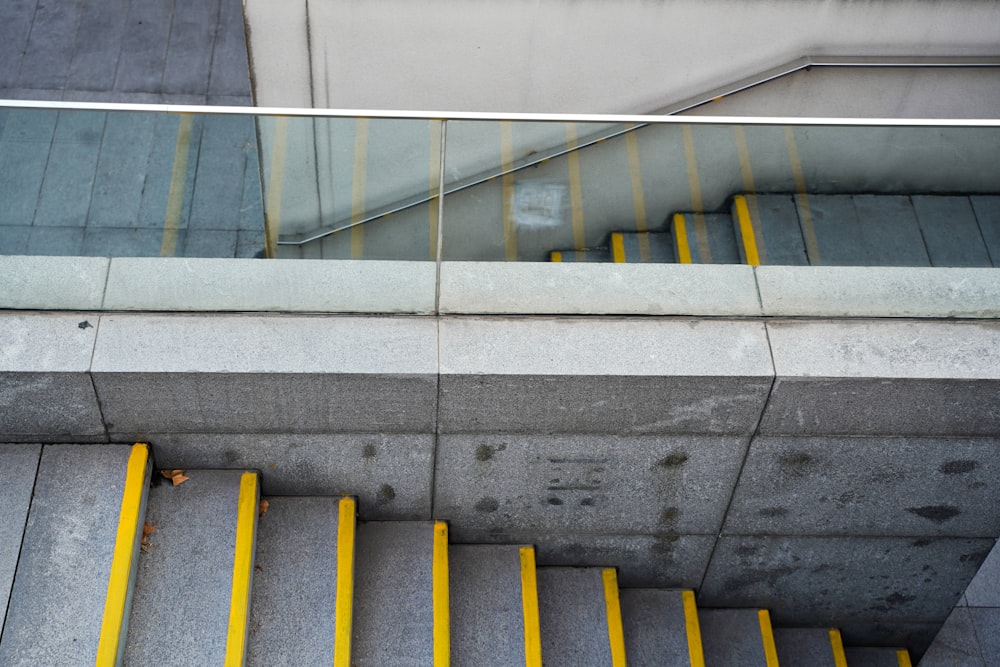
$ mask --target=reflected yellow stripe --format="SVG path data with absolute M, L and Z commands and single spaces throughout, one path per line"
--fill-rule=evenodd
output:
M 829 636 L 834 659 L 834 667 L 847 667 L 846 657 L 841 635 L 839 630 L 835 629 L 829 629 Z
M 899 667 L 912 667 L 910 657 L 908 651 L 905 649 L 901 649 L 896 651 L 897 662 Z
M 440 202 L 438 196 L 439 178 L 441 163 L 441 134 L 442 130 L 441 121 L 431 120 L 429 124 L 429 153 L 430 157 L 429 172 L 429 259 L 434 262 L 437 258 L 438 212 Z
M 816 265 L 822 264 L 811 213 L 804 175 L 792 126 L 785 126 L 784 131 L 794 181 L 799 200 L 798 209 L 808 256 L 811 264 Z
M 366 118 L 356 118 L 353 174 L 352 181 L 352 213 L 351 220 L 352 224 L 357 223 L 364 218 L 366 210 L 366 194 L 367 176 L 368 144 L 370 120 Z M 350 231 L 351 259 L 360 259 L 364 257 L 365 232 L 365 225 L 355 225 Z
M 766 667 L 779 667 L 775 641 L 768 610 L 758 610 L 759 622 L 765 657 Z
M 518 257 L 516 230 L 513 213 L 515 192 L 515 178 L 512 172 L 513 166 L 513 123 L 509 121 L 500 121 L 501 159 L 501 168 L 504 173 L 502 179 L 503 221 L 503 230 L 505 253 L 505 260 L 510 261 L 516 261 Z
M 542 663 L 541 654 L 540 631 L 535 555 L 533 547 L 520 547 L 520 564 L 525 654 L 525 667 L 541 667 Z
M 185 195 L 185 185 L 194 117 L 192 114 L 181 114 L 175 146 L 175 152 L 161 244 L 161 256 L 169 257 L 176 255 L 176 243 L 182 215 Z
M 751 219 L 761 221 L 756 195 L 755 185 L 748 146 L 744 128 L 740 126 L 733 126 L 743 184 Z M 767 263 L 767 254 L 761 230 L 754 229 L 757 252 L 761 263 Z
M 268 181 L 267 198 L 265 210 L 266 244 L 265 248 L 267 257 L 272 258 L 277 258 L 277 245 L 281 224 L 283 184 L 288 141 L 288 127 L 289 119 L 285 117 L 275 117 L 274 122 L 274 131 L 270 170 Z
M 612 667 L 625 667 L 626 661 L 619 593 L 616 570 L 612 568 L 602 570 L 602 579 L 604 588 L 609 640 L 612 663 Z
M 237 522 L 229 620 L 224 664 L 228 667 L 238 667 L 243 665 L 245 656 L 248 627 L 248 618 L 254 554 L 254 544 L 258 507 L 257 474 L 246 471 L 241 477 L 237 514 Z
M 686 222 L 685 217 L 678 213 L 673 216 L 675 241 L 677 248 L 678 263 L 687 264 L 692 264 L 692 259 L 686 226 Z
M 644 199 L 641 168 L 636 131 L 632 130 L 625 135 L 631 181 L 636 230 L 640 233 L 638 237 L 639 257 L 640 262 L 649 262 L 651 258 L 649 236 L 643 233 L 648 231 L 648 222 Z
M 562 252 L 560 251 L 552 251 L 550 254 L 550 261 L 560 263 L 563 261 Z
M 688 646 L 689 658 L 691 667 L 705 667 L 704 656 L 700 630 L 700 626 L 697 612 L 697 608 L 693 591 L 687 590 L 682 591 L 682 596 L 685 619 L 685 624 Z
M 356 511 L 356 503 L 353 498 L 345 497 L 339 501 L 337 552 L 337 578 L 336 582 L 334 667 L 351 667 L 351 645 L 353 614 L 353 599 Z
M 751 266 L 760 266 L 760 261 L 756 243 L 754 230 L 745 196 L 738 195 L 734 199 L 738 224 L 744 249 L 746 263 Z
M 612 233 L 611 237 L 612 253 L 613 263 L 626 263 L 626 256 L 624 247 L 623 236 L 621 233 Z
M 144 495 L 149 467 L 149 450 L 147 444 L 137 443 L 132 447 L 128 462 L 117 530 L 96 659 L 96 667 L 110 667 L 119 663 L 125 646 L 124 625 L 129 588 L 142 534 Z
M 435 522 L 434 527 L 432 578 L 434 667 L 447 667 L 450 663 L 450 616 L 449 593 L 448 544 L 448 525 L 443 522 Z
M 565 123 L 567 148 L 571 151 L 567 154 L 568 177 L 570 192 L 573 238 L 578 261 L 584 261 L 586 241 L 582 200 L 582 187 L 579 163 L 579 151 L 575 150 L 578 145 L 576 123 Z
M 695 235 L 702 263 L 711 263 L 711 252 L 704 217 L 704 208 L 692 131 L 691 125 L 682 125 L 682 132 L 685 154 L 685 158 L 689 181 L 692 207 L 694 213 Z

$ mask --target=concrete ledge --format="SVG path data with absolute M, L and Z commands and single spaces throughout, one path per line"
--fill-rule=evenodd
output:
M 1000 269 L 981 268 L 861 267 L 826 267 L 762 266 L 755 269 L 764 316 L 988 318 L 1000 318 Z
M 161 258 L 114 258 L 111 262 L 106 295 L 103 305 L 105 310 L 192 311 L 352 312 L 362 313 L 433 313 L 435 297 L 435 265 L 429 262 L 375 261 L 349 261 Z
M 440 313 L 497 314 L 538 314 L 755 316 L 762 314 L 751 267 L 732 265 L 628 264 L 592 264 L 508 262 L 444 262 L 441 267 Z
M 64 257 L 0 255 L 0 308 L 15 309 L 60 310 L 97 310 L 101 308 L 109 264 L 108 258 L 92 257 Z

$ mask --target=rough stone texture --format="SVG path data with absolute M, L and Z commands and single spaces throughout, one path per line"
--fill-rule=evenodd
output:
M 976 635 L 979 640 L 981 653 L 988 660 L 995 660 L 996 656 L 1000 656 L 1000 618 L 1000 609 L 994 608 L 969 608 Z
M 906 647 L 914 664 L 927 648 L 942 625 L 941 621 L 931 623 L 909 622 L 876 622 L 860 623 L 846 622 L 841 624 L 840 629 L 846 646 L 863 647 L 891 647 L 893 651 Z M 893 661 L 893 667 L 898 667 L 898 662 Z
M 524 627 L 521 588 L 521 575 L 519 546 L 452 545 L 449 549 L 449 582 L 451 633 L 451 665 L 477 667 L 488 664 L 516 664 L 525 662 Z
M 43 449 L 14 583 L 11 593 L 0 649 L 0 663 L 7 665 L 63 665 L 93 663 L 96 655 L 130 449 L 126 446 L 50 445 Z
M 965 591 L 964 602 L 971 607 L 1000 607 L 1000 562 L 1000 550 L 994 547 Z
M 698 613 L 706 664 L 717 665 L 739 665 L 749 667 L 765 667 L 766 663 L 757 609 L 701 609 Z
M 753 316 L 761 313 L 751 268 L 731 265 L 619 264 L 508 262 L 449 262 L 442 263 L 440 309 L 442 313 L 532 314 L 710 315 Z M 716 289 L 717 284 L 726 284 L 726 290 Z
M 0 507 L 6 508 L 0 518 L 0 629 L 3 625 L 18 559 L 36 476 L 41 448 L 38 444 L 25 444 L 11 445 L 0 445 Z
M 357 529 L 352 652 L 352 663 L 359 667 L 416 665 L 433 664 L 432 555 L 433 551 L 433 526 L 429 523 L 413 523 L 375 522 L 360 524 Z
M 775 628 L 773 632 L 776 646 L 779 664 L 789 667 L 838 667 L 834 661 L 834 655 L 828 629 L 794 628 Z
M 809 261 L 807 256 L 794 196 L 786 194 L 766 195 L 747 194 L 746 200 L 753 226 L 756 245 L 761 265 L 807 265 Z M 732 216 L 742 260 L 745 261 L 743 244 L 734 206 Z
M 106 258 L 8 256 L 0 255 L 0 284 L 5 285 L 0 295 L 0 308 L 27 309 L 100 310 L 102 304 L 109 262 Z
M 153 664 L 163 660 L 163 656 L 180 655 L 187 661 L 199 664 L 218 664 L 224 661 L 231 597 L 241 471 L 189 470 L 184 474 L 190 478 L 176 487 L 161 478 L 159 484 L 150 490 L 146 520 L 157 529 L 148 539 L 150 546 L 140 554 L 124 656 L 125 664 Z
M 261 492 L 270 495 L 299 495 L 336 496 L 347 494 L 358 497 L 360 517 L 367 520 L 428 520 L 431 516 L 431 486 L 433 471 L 433 437 L 428 434 L 325 434 L 307 435 L 285 434 L 145 434 L 113 435 L 116 440 L 131 442 L 138 440 L 152 443 L 158 465 L 164 468 L 199 467 L 255 468 L 261 470 Z
M 1000 501 L 1000 490 L 994 482 L 1000 475 L 1000 442 L 996 439 L 965 439 L 878 437 L 859 438 L 803 437 L 757 437 L 752 443 L 726 518 L 724 533 L 746 535 L 873 535 L 990 537 L 1000 534 L 1000 520 L 994 509 Z
M 538 569 L 537 576 L 542 656 L 546 666 L 558 667 L 588 664 L 612 664 L 608 634 L 608 625 L 601 568 L 585 568 L 579 569 L 544 567 Z
M 981 651 L 973 620 L 974 610 L 964 607 L 956 607 L 936 636 L 932 645 L 924 654 L 920 663 L 921 667 L 987 667 Z
M 620 598 L 625 646 L 628 663 L 640 667 L 662 665 L 681 665 L 690 664 L 689 651 L 682 594 L 675 590 L 641 589 L 622 589 L 620 593 Z
M 845 649 L 845 656 L 851 667 L 898 667 L 899 664 L 895 648 L 863 647 L 852 647 Z
M 608 534 L 718 534 L 748 443 L 740 437 L 671 436 L 667 437 L 442 435 L 438 443 L 435 504 L 436 515 L 454 522 L 463 531 L 490 532 L 511 530 L 539 535 Z
M 334 629 L 338 551 L 339 497 L 272 497 L 267 512 L 259 516 L 246 665 L 273 665 L 278 655 L 285 664 L 333 664 L 335 642 Z
M 699 595 L 700 605 L 737 607 L 756 605 L 769 608 L 776 624 L 835 626 L 850 618 L 854 623 L 943 622 L 993 545 L 993 539 L 874 537 L 801 537 L 723 536 L 719 540 Z

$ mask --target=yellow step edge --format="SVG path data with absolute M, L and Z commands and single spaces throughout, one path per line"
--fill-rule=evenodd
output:
M 350 497 L 344 497 L 339 502 L 337 546 L 337 577 L 335 607 L 335 622 L 334 667 L 351 667 L 351 646 L 353 611 L 354 565 L 356 525 L 356 501 Z
M 690 245 L 687 232 L 686 221 L 683 215 L 678 213 L 673 216 L 675 242 L 677 247 L 678 262 L 684 264 L 692 264 L 692 259 Z
M 550 254 L 550 261 L 559 263 L 563 261 L 562 252 L 558 251 L 552 251 Z
M 829 630 L 829 636 L 834 659 L 834 667 L 847 667 L 847 661 L 840 631 L 834 628 Z
M 539 610 L 537 588 L 536 562 L 534 547 L 520 547 L 520 566 L 525 652 L 525 667 L 542 667 L 541 651 Z
M 696 602 L 694 592 L 686 589 L 682 594 L 688 650 L 691 667 L 705 667 L 704 655 Z
M 612 257 L 614 263 L 626 263 L 626 258 L 622 233 L 616 233 L 611 233 Z
M 626 661 L 621 611 L 617 578 L 617 571 L 613 568 L 607 568 L 602 571 L 602 578 L 604 591 L 608 630 L 608 636 L 612 661 L 612 667 L 625 667 Z
M 907 649 L 900 649 L 896 651 L 897 662 L 899 667 L 912 667 L 911 660 Z
M 758 611 L 758 616 L 765 658 L 767 667 L 779 667 L 775 641 L 772 627 L 768 610 L 762 609 Z
M 237 511 L 237 521 L 229 620 L 224 664 L 228 667 L 237 667 L 244 664 L 248 626 L 248 620 L 254 556 L 254 545 L 258 515 L 259 495 L 257 474 L 252 472 L 244 472 L 241 477 Z
M 433 625 L 433 650 L 435 667 L 447 667 L 450 663 L 450 619 L 448 553 L 448 527 L 446 523 L 439 521 L 434 523 L 433 560 L 432 569 Z
M 760 263 L 755 236 L 751 218 L 745 196 L 741 195 L 737 195 L 734 199 L 738 223 L 741 235 L 744 251 L 746 264 L 759 267 Z
M 145 499 L 151 468 L 148 444 L 137 443 L 132 446 L 127 465 L 115 543 L 95 664 L 98 667 L 112 666 L 120 663 L 125 644 L 125 617 L 128 612 L 130 582 L 134 571 L 141 541 Z

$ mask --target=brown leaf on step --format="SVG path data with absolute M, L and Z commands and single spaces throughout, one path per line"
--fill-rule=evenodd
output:
M 265 499 L 262 499 L 259 504 L 259 516 L 266 514 L 269 508 L 269 501 Z
M 184 475 L 185 470 L 181 469 L 176 469 L 172 470 L 161 470 L 160 472 L 163 477 L 171 480 L 173 486 L 177 486 L 190 479 L 190 478 Z
M 155 526 L 149 523 L 144 521 L 142 533 L 144 538 L 145 538 L 152 534 L 156 532 Z

